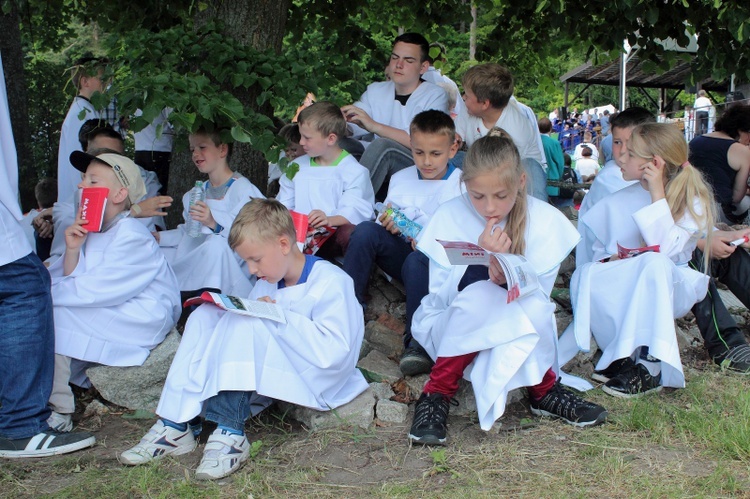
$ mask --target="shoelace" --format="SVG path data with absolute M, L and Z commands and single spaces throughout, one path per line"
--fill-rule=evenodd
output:
M 444 423 L 448 415 L 450 405 L 459 406 L 458 401 L 453 398 L 449 399 L 440 394 L 431 394 L 419 405 L 415 419 L 416 426 L 430 425 L 438 423 Z

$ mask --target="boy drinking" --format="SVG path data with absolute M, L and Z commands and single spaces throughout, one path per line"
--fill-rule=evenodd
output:
M 289 166 L 288 172 L 280 177 L 280 189 L 277 199 L 289 209 L 308 215 L 309 225 L 316 229 L 328 226 L 338 229 L 320 248 L 318 255 L 329 260 L 345 254 L 354 225 L 371 219 L 373 215 L 374 196 L 367 169 L 358 163 L 350 154 L 339 147 L 338 140 L 346 133 L 346 122 L 337 106 L 329 102 L 318 102 L 302 110 L 298 118 L 301 144 L 306 153 Z
M 340 269 L 316 257 L 302 254 L 297 246 L 294 226 L 289 211 L 276 200 L 253 199 L 240 212 L 231 229 L 229 244 L 247 262 L 250 269 L 259 279 L 249 298 L 280 305 L 286 317 L 286 324 L 225 312 L 211 305 L 202 305 L 189 318 L 184 335 L 169 372 L 157 411 L 161 418 L 136 446 L 120 455 L 121 462 L 130 465 L 142 464 L 169 454 L 179 455 L 192 451 L 197 445 L 189 423 L 204 410 L 206 419 L 217 423 L 218 427 L 209 438 L 196 473 L 196 479 L 218 479 L 233 473 L 247 460 L 250 446 L 244 432 L 244 422 L 250 415 L 256 415 L 276 399 L 320 410 L 329 410 L 349 402 L 369 386 L 355 366 L 365 330 L 362 312 L 355 298 L 351 279 Z

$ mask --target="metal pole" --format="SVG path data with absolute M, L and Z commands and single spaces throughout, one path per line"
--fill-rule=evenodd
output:
M 627 68 L 627 63 L 628 55 L 630 52 L 630 47 L 628 42 L 626 38 L 623 43 L 623 52 L 621 53 L 620 70 L 619 95 L 619 110 L 622 111 L 626 108 L 626 90 Z

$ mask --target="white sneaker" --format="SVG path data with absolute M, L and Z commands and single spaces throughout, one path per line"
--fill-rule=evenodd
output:
M 62 414 L 52 411 L 51 414 L 47 420 L 47 423 L 50 429 L 59 432 L 69 432 L 73 429 L 72 414 Z
M 188 453 L 192 451 L 196 448 L 197 443 L 189 426 L 185 431 L 181 431 L 172 427 L 164 425 L 163 420 L 158 420 L 136 446 L 120 454 L 119 459 L 121 463 L 128 465 L 137 465 L 161 458 L 167 455 L 180 455 Z
M 250 445 L 245 435 L 234 435 L 225 433 L 223 430 L 217 429 L 209 438 L 205 447 L 203 456 L 196 470 L 195 478 L 199 480 L 210 480 L 223 478 L 233 473 L 239 469 L 248 458 L 249 454 Z

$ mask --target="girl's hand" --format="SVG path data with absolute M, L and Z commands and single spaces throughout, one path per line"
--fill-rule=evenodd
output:
M 308 222 L 310 226 L 317 229 L 328 225 L 328 218 L 326 214 L 321 210 L 316 209 L 311 211 L 308 215 Z
M 259 298 L 258 297 L 257 301 L 269 303 L 275 303 L 277 302 L 270 297 L 268 296 L 264 296 Z
M 665 198 L 665 190 L 664 171 L 665 161 L 659 156 L 656 154 L 652 160 L 641 167 L 643 171 L 642 180 L 646 182 L 653 202 L 660 200 Z
M 74 223 L 65 230 L 65 239 L 66 249 L 70 251 L 78 251 L 84 243 L 87 237 L 88 231 L 82 227 L 87 221 L 81 218 L 79 212 L 79 216 Z
M 488 251 L 496 253 L 508 253 L 512 242 L 506 233 L 498 227 L 494 226 L 499 222 L 499 218 L 492 218 L 488 220 L 484 230 L 479 236 L 478 245 Z
M 189 213 L 192 219 L 201 222 L 201 224 L 207 227 L 212 230 L 216 228 L 216 222 L 213 218 L 210 207 L 206 203 L 202 201 L 198 201 L 190 208 Z
M 502 267 L 499 262 L 495 257 L 491 257 L 490 261 L 489 270 L 489 276 L 491 281 L 497 285 L 501 285 L 506 284 L 507 280 Z

